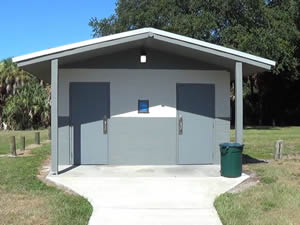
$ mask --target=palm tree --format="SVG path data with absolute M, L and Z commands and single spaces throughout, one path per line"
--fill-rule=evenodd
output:
M 19 69 L 16 64 L 14 64 L 10 58 L 9 58 L 0 62 L 0 124 L 2 127 L 2 113 L 6 98 L 11 95 L 15 94 L 18 87 L 24 85 L 24 83 L 32 79 L 32 75 L 24 71 Z

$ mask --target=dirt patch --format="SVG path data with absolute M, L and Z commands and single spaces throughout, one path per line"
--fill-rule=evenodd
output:
M 42 164 L 39 170 L 39 174 L 36 176 L 40 179 L 43 178 L 47 178 L 45 177 L 50 173 L 51 163 L 51 156 L 49 156 Z
M 0 225 L 14 224 L 23 225 L 33 225 L 31 224 L 45 225 L 49 224 L 48 209 L 47 205 L 48 201 L 46 197 L 38 195 L 32 195 L 28 193 L 24 194 L 8 192 L 0 189 L 0 203 L 6 203 L 1 206 L 0 215 Z
M 47 179 L 47 177 L 50 173 L 51 169 L 51 157 L 49 156 L 42 164 L 39 170 L 39 172 L 37 176 L 38 179 L 49 186 L 52 186 L 64 191 L 66 193 L 77 195 L 79 195 L 69 189 L 61 185 L 58 185 L 51 181 Z
M 227 192 L 230 193 L 240 193 L 260 183 L 259 179 L 256 175 L 256 173 L 248 171 L 246 171 L 246 174 L 250 176 L 248 179 L 236 186 Z
M 0 155 L 0 157 L 9 157 L 13 158 L 20 157 L 25 157 L 32 156 L 32 149 L 25 149 L 25 151 L 23 151 L 19 149 L 17 149 L 16 153 L 18 154 L 15 156 L 11 154 Z M 39 144 L 38 146 L 40 146 Z
M 28 145 L 24 151 L 19 149 L 16 150 L 17 156 L 15 156 L 9 153 L 9 154 L 0 155 L 0 157 L 13 157 L 11 158 L 18 157 L 25 157 L 32 156 L 32 150 L 36 148 L 40 147 L 46 144 L 51 143 L 51 141 L 49 140 L 47 140 L 40 143 L 42 144 L 38 145 L 39 144 L 34 144 Z
M 280 180 L 284 180 L 284 182 L 290 184 L 288 185 L 293 185 L 297 186 L 299 185 L 300 171 L 300 154 L 287 154 L 289 155 L 284 155 L 282 159 L 280 160 L 274 161 L 276 160 L 269 160 L 265 162 L 271 166 L 288 165 L 288 169 L 285 170 L 290 173 L 287 180 L 286 177 L 280 177 Z M 227 192 L 230 193 L 239 193 L 244 191 L 251 187 L 256 185 L 260 183 L 260 180 L 256 173 L 251 170 L 250 170 L 248 165 L 243 165 L 243 169 L 246 174 L 250 176 L 249 178 L 229 191 Z
M 286 159 L 291 160 L 289 159 L 296 160 L 300 160 L 300 154 L 296 153 L 292 153 L 294 154 L 283 155 L 283 159 Z

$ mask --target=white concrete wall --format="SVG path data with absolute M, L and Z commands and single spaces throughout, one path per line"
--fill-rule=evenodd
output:
M 230 76 L 229 72 L 221 71 L 201 71 L 179 70 L 131 70 L 121 69 L 117 70 L 109 69 L 61 69 L 59 73 L 59 93 L 60 97 L 59 106 L 59 116 L 69 116 L 69 82 L 110 82 L 111 108 L 111 117 L 176 117 L 176 83 L 206 83 L 215 84 L 216 96 L 215 102 L 216 106 L 216 117 L 230 117 Z M 138 114 L 137 108 L 138 99 L 148 99 L 150 103 L 150 114 Z
M 67 118 L 69 115 L 69 86 L 70 82 L 110 82 L 110 102 L 111 118 L 110 125 L 116 129 L 123 123 L 118 119 L 126 117 L 131 119 L 144 117 L 161 119 L 152 121 L 154 131 L 150 134 L 152 138 L 144 140 L 140 145 L 148 144 L 150 149 L 155 149 L 166 152 L 165 162 L 170 157 L 170 163 L 176 161 L 176 129 L 171 127 L 166 127 L 162 124 L 170 124 L 176 126 L 176 83 L 207 83 L 215 85 L 215 108 L 216 112 L 215 127 L 215 148 L 213 151 L 213 157 L 214 163 L 219 164 L 219 144 L 223 142 L 228 142 L 230 133 L 230 76 L 229 72 L 223 71 L 175 70 L 160 70 L 120 69 L 59 69 L 59 118 Z M 69 138 L 69 127 L 66 125 L 59 128 L 59 159 L 61 164 L 72 164 L 71 159 L 72 151 L 68 142 Z M 129 141 L 137 142 L 136 133 L 128 134 L 123 131 L 114 130 L 110 135 L 110 152 L 115 156 L 114 152 L 122 147 L 118 145 Z M 149 100 L 150 105 L 149 114 L 138 114 L 137 110 L 138 104 L 138 99 L 144 99 Z M 168 139 L 171 143 L 165 143 L 166 147 L 159 142 L 154 143 L 153 138 L 159 140 L 162 135 L 155 130 L 159 126 L 164 135 L 164 140 Z M 169 121 L 174 119 L 174 123 Z M 161 124 L 162 119 L 164 122 Z

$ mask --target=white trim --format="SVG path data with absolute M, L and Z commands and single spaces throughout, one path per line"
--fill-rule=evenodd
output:
M 14 63 L 17 63 L 23 61 L 29 60 L 35 58 L 44 56 L 61 52 L 78 48 L 85 47 L 91 45 L 114 40 L 136 35 L 149 32 L 147 28 L 137 30 L 124 32 L 116 34 L 88 40 L 71 44 L 66 45 L 58 47 L 40 51 L 28 54 L 21 56 L 15 57 L 12 59 Z
M 160 30 L 152 28 L 151 28 L 153 33 L 163 36 L 183 41 L 189 43 L 212 49 L 226 53 L 230 54 L 249 59 L 259 62 L 274 66 L 276 65 L 276 62 L 268 59 L 253 55 L 243 52 L 229 48 L 224 47 L 219 45 L 213 44 L 203 41 L 184 36 L 165 31 Z
M 154 34 L 166 37 L 171 39 L 175 39 L 184 42 L 197 45 L 203 47 L 215 50 L 233 55 L 252 60 L 258 62 L 266 64 L 271 66 L 275 66 L 276 62 L 271 60 L 260 57 L 243 52 L 210 43 L 191 38 L 160 30 L 152 28 L 143 28 L 141 29 L 135 30 L 107 36 L 98 38 L 76 43 L 54 48 L 49 49 L 33 53 L 13 58 L 13 62 L 17 63 L 35 58 L 57 53 L 74 49 L 96 44 L 105 42 L 137 35 L 145 33 L 149 33 L 149 36 L 153 36 Z

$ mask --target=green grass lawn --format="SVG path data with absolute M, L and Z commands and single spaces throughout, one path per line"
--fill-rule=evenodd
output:
M 16 141 L 17 149 L 20 148 L 20 137 L 25 135 L 26 145 L 27 146 L 34 143 L 35 136 L 35 132 L 38 132 L 34 130 L 29 130 L 27 131 L 0 131 L 0 154 L 5 154 L 9 153 L 9 138 L 12 136 L 16 136 Z M 42 130 L 39 130 L 40 134 L 40 137 L 41 141 L 49 139 L 48 138 L 48 130 L 46 129 Z
M 40 181 L 36 176 L 43 161 L 49 156 L 50 150 L 50 145 L 48 144 L 33 150 L 31 156 L 14 158 L 2 157 L 0 159 L 0 203 L 1 207 L 0 214 L 0 225 L 14 224 L 19 225 L 41 224 L 46 225 L 86 225 L 92 212 L 92 208 L 89 202 L 85 199 L 77 195 L 67 193 L 52 186 L 49 186 Z
M 255 171 L 259 177 L 261 182 L 257 185 L 239 194 L 231 194 L 227 193 L 222 195 L 216 199 L 215 204 L 217 210 L 224 225 L 293 225 L 300 224 L 300 132 L 300 127 L 290 127 L 288 128 L 256 129 L 246 129 L 244 133 L 245 147 L 245 153 L 252 157 L 262 159 L 271 159 L 275 141 L 281 138 L 285 143 L 285 154 L 295 153 L 299 153 L 291 158 L 275 162 L 246 165 L 245 169 Z M 92 211 L 92 207 L 87 200 L 79 196 L 67 193 L 52 186 L 48 186 L 42 182 L 36 177 L 39 168 L 43 161 L 49 156 L 50 150 L 50 144 L 45 146 L 32 150 L 32 155 L 25 157 L 10 158 L 6 157 L 0 157 L 0 225 L 14 224 L 23 225 L 37 224 L 50 225 L 71 225 L 87 224 Z M 34 131 L 16 131 L 11 132 L 0 132 L 0 154 L 6 154 L 9 150 L 9 136 L 16 135 L 18 141 L 20 136 L 25 135 L 27 140 L 27 145 L 34 142 Z M 47 139 L 47 130 L 41 131 L 41 140 Z
M 276 140 L 284 140 L 284 150 L 286 154 L 293 153 L 300 153 L 300 127 L 286 127 L 282 128 L 276 127 L 275 128 L 265 129 L 244 129 L 244 142 L 245 146 L 244 149 L 244 153 L 249 155 L 252 157 L 260 159 L 270 159 L 273 157 L 274 147 Z M 231 136 L 231 140 L 234 141 L 234 131 L 232 131 Z
M 249 129 L 244 131 L 245 147 L 245 153 L 253 157 L 261 159 L 271 159 L 275 141 L 281 138 L 285 143 L 285 154 L 289 154 L 289 158 L 278 161 L 272 161 L 269 163 L 265 163 L 244 165 L 244 169 L 256 172 L 260 182 L 257 186 L 252 187 L 241 193 L 235 194 L 226 193 L 217 198 L 215 202 L 215 206 L 224 225 L 300 225 L 300 127 L 291 127 L 289 128 L 261 129 Z

